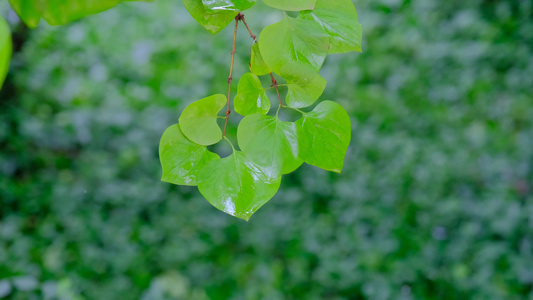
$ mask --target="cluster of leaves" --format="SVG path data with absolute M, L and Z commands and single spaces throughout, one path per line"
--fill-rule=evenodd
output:
M 198 185 L 200 191 L 213 206 L 236 217 L 246 220 L 274 196 L 279 188 L 282 175 L 291 173 L 305 163 L 338 173 L 342 170 L 351 135 L 350 117 L 340 105 L 332 101 L 323 101 L 311 111 L 305 112 L 299 109 L 312 106 L 324 92 L 326 80 L 318 74 L 327 54 L 361 51 L 362 32 L 353 3 L 349 0 L 263 0 L 266 5 L 285 11 L 299 11 L 297 17 L 292 17 L 285 13 L 282 20 L 263 29 L 251 51 L 250 72 L 243 75 L 239 81 L 237 94 L 234 101 L 234 110 L 244 117 L 237 127 L 238 151 L 219 126 L 218 119 L 229 119 L 230 95 L 213 95 L 192 103 L 182 113 L 177 124 L 170 127 L 164 133 L 160 143 L 160 157 L 163 170 L 163 181 L 181 185 Z M 237 0 L 184 0 L 184 5 L 192 16 L 211 33 L 216 33 L 234 20 L 239 21 L 241 11 L 251 8 L 257 1 Z M 279 105 L 275 114 L 270 116 L 271 103 L 258 76 L 270 75 L 279 98 Z M 224 139 L 231 144 L 234 153 L 223 159 L 206 148 Z M 282 121 L 279 116 L 280 108 L 287 108 L 301 113 L 301 118 L 294 122 Z M 284 86 L 287 90 L 284 105 L 279 94 L 278 86 Z M 273 73 L 284 79 L 286 83 L 278 85 Z M 228 104 L 225 118 L 219 115 Z
M 350 0 L 264 0 L 265 4 L 284 11 L 299 11 L 297 18 L 286 15 L 280 22 L 264 28 L 257 44 L 253 44 L 250 71 L 241 78 L 235 101 L 235 110 L 245 117 L 238 129 L 239 152 L 235 150 L 232 156 L 223 159 L 206 148 L 226 138 L 217 123 L 218 113 L 231 99 L 222 95 L 216 95 L 197 101 L 186 109 L 180 119 L 180 124 L 169 128 L 161 140 L 161 160 L 163 168 L 163 180 L 180 185 L 199 185 L 199 189 L 212 205 L 237 217 L 248 220 L 252 214 L 274 196 L 279 187 L 282 175 L 292 172 L 305 162 L 336 173 L 341 171 L 350 139 L 350 120 L 344 109 L 333 101 L 325 101 L 310 112 L 304 112 L 298 109 L 312 106 L 325 90 L 326 80 L 318 74 L 327 54 L 361 51 L 361 39 L 362 33 L 355 8 Z M 61 25 L 82 17 L 109 9 L 123 0 L 108 1 L 10 0 L 11 7 L 29 27 L 36 27 L 42 18 L 52 25 Z M 211 33 L 217 33 L 228 25 L 241 12 L 254 6 L 258 0 L 183 0 L 184 6 L 195 19 Z M 278 111 L 282 107 L 294 109 L 302 114 L 302 118 L 295 122 L 283 122 L 277 115 L 268 117 L 271 105 L 258 76 L 270 74 L 277 91 L 278 86 L 272 74 L 277 74 L 283 78 L 288 91 L 283 105 L 280 97 Z M 8 28 L 4 20 L 0 20 L 0 85 L 7 72 L 12 47 Z

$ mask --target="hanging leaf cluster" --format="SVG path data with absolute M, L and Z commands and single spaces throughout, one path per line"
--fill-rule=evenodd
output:
M 350 0 L 262 0 L 267 6 L 284 11 L 297 12 L 296 18 L 285 14 L 282 20 L 263 29 L 258 38 L 251 32 L 241 12 L 253 7 L 258 0 L 183 0 L 184 5 L 194 19 L 214 35 L 235 20 L 235 34 L 241 20 L 249 31 L 254 43 L 251 48 L 250 71 L 240 77 L 236 96 L 231 100 L 231 90 L 236 34 L 234 37 L 228 95 L 213 95 L 192 103 L 182 113 L 177 124 L 170 126 L 162 136 L 159 149 L 164 181 L 179 185 L 198 186 L 200 191 L 213 206 L 236 217 L 247 220 L 262 206 L 274 196 L 279 188 L 282 175 L 295 171 L 305 162 L 326 170 L 340 173 L 344 163 L 344 159 L 350 140 L 350 120 L 345 110 L 338 104 L 332 101 L 323 101 L 311 109 L 326 88 L 326 80 L 318 73 L 327 55 L 361 50 L 362 31 L 354 5 Z M 42 19 L 52 25 L 61 25 L 86 16 L 106 10 L 128 0 L 9 0 L 11 6 L 28 27 L 36 27 Z M 0 87 L 7 73 L 12 45 L 8 24 L 0 17 Z M 231 111 L 231 102 L 235 111 L 244 117 L 238 126 L 236 147 L 225 135 Z M 223 138 L 231 144 L 234 153 L 224 159 L 206 147 L 219 143 Z M 302 115 L 296 122 L 284 122 L 279 117 L 279 109 L 292 109 Z M 266 92 L 271 88 L 275 88 L 279 104 L 276 113 L 270 113 L 272 104 Z M 264 88 L 259 76 L 269 76 L 273 86 Z M 279 86 L 285 86 L 286 94 L 280 95 Z M 219 119 L 225 119 L 224 127 L 219 126 Z M 284 80 L 284 84 L 278 84 L 276 76 Z
M 263 29 L 258 39 L 249 31 L 254 41 L 251 51 L 250 71 L 240 78 L 236 94 L 232 102 L 231 93 L 213 95 L 192 103 L 182 112 L 178 123 L 169 127 L 162 136 L 159 150 L 163 173 L 162 181 L 180 185 L 197 186 L 204 197 L 216 208 L 238 218 L 248 220 L 254 213 L 274 196 L 279 188 L 282 176 L 296 170 L 304 163 L 338 173 L 342 170 L 351 135 L 350 119 L 346 111 L 337 103 L 329 100 L 321 102 L 312 108 L 325 90 L 326 80 L 318 73 L 327 55 L 361 50 L 362 31 L 354 5 L 350 0 L 262 0 L 266 5 L 285 11 L 298 11 L 297 17 L 292 17 L 285 13 L 282 20 Z M 254 6 L 258 0 L 183 0 L 184 5 L 191 15 L 209 32 L 217 33 L 235 20 L 235 33 L 240 20 L 245 22 L 241 12 Z M 236 145 L 225 136 L 227 121 L 231 112 L 231 101 L 235 111 L 244 117 L 238 126 Z M 270 113 L 272 104 L 267 94 L 267 88 L 261 83 L 260 76 L 269 76 L 277 93 L 279 104 L 276 112 Z M 224 159 L 207 148 L 224 140 L 231 144 L 233 153 Z M 301 114 L 301 118 L 294 122 L 282 121 L 279 117 L 279 109 L 291 109 Z M 219 119 L 227 119 L 224 128 L 219 127 Z M 230 91 L 233 67 L 233 57 L 229 79 Z M 286 93 L 280 95 L 279 86 L 286 87 Z M 276 77 L 281 77 L 285 83 L 279 85 Z

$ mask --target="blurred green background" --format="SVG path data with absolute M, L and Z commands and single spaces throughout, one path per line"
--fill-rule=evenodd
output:
M 130 3 L 59 28 L 41 24 L 37 30 L 26 30 L 3 1 L 0 10 L 13 27 L 16 48 L 9 75 L 0 95 L 0 299 L 135 299 L 150 300 L 177 299 L 533 299 L 533 1 L 474 0 L 362 0 L 355 2 L 364 31 L 364 52 L 329 56 L 321 74 L 329 81 L 323 98 L 339 101 L 352 116 L 353 140 L 341 176 L 307 166 L 285 177 L 280 192 L 247 223 L 220 212 L 207 203 L 195 188 L 174 186 L 159 181 L 158 141 L 165 128 L 177 122 L 181 110 L 189 103 L 210 94 L 225 92 L 233 31 L 229 27 L 214 37 L 193 21 L 179 1 L 161 0 L 151 3 Z M 280 12 L 259 5 L 245 15 L 255 32 L 281 18 Z M 236 76 L 246 73 L 251 39 L 241 27 L 237 49 Z

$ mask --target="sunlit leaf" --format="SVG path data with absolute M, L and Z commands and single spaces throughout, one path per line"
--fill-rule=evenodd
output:
M 183 0 L 184 5 L 187 10 L 193 18 L 205 28 L 205 29 L 214 34 L 218 32 L 227 26 L 230 22 L 234 20 L 238 12 L 233 10 L 227 11 L 222 11 L 215 13 L 211 13 L 207 11 L 202 3 L 202 0 Z
M 243 11 L 248 9 L 252 7 L 256 4 L 257 0 L 201 0 L 206 10 L 210 13 L 214 13 L 222 11 Z
M 272 7 L 282 10 L 291 11 L 312 10 L 314 7 L 317 0 L 263 0 L 264 3 Z
M 361 45 L 362 35 L 362 28 L 358 20 L 356 9 L 351 0 L 318 0 L 314 10 L 308 10 L 300 12 L 299 18 L 315 21 L 323 27 L 330 36 L 330 40 L 329 53 L 341 53 L 353 51 L 362 51 Z
M 350 119 L 346 111 L 338 104 L 332 101 L 323 101 L 315 107 L 313 111 L 304 114 L 302 118 L 296 122 L 303 127 L 309 138 L 310 144 L 310 150 L 305 162 L 329 171 L 340 173 L 342 170 L 346 153 L 351 139 L 351 130 Z
M 89 15 L 99 13 L 115 6 L 121 2 L 120 0 L 47 0 L 47 5 L 46 9 L 43 13 L 43 18 L 51 25 L 62 25 Z
M 271 71 L 264 61 L 259 49 L 259 44 L 255 43 L 252 47 L 250 64 L 250 68 L 251 72 L 259 76 L 265 75 L 270 73 Z
M 297 63 L 289 63 L 281 68 L 280 74 L 287 82 L 288 92 L 286 98 L 286 104 L 291 107 L 298 108 L 306 107 L 312 105 L 322 94 L 326 86 L 326 80 L 322 77 L 310 66 Z
M 308 141 L 307 136 L 300 125 L 293 122 L 285 122 L 280 120 L 276 117 L 258 114 L 253 114 L 244 118 L 239 125 L 237 134 L 239 145 L 244 153 L 253 161 L 262 167 L 269 176 L 275 176 L 279 174 L 286 174 L 295 170 L 302 165 L 307 156 L 308 148 Z
M 214 144 L 218 142 L 222 139 L 222 131 L 217 122 L 218 117 L 218 113 L 226 104 L 227 99 L 225 95 L 218 94 L 194 102 L 184 109 L 179 119 L 179 125 L 183 133 L 187 138 L 196 143 L 205 146 Z
M 246 73 L 241 78 L 239 82 L 237 94 L 235 97 L 234 102 L 235 110 L 240 114 L 244 116 L 256 113 L 267 114 L 270 109 L 271 104 L 266 94 L 266 92 L 257 76 L 251 73 Z
M 0 16 L 0 89 L 3 83 L 9 67 L 9 63 L 12 51 L 12 43 L 10 31 L 9 27 L 6 21 Z
M 290 62 L 298 62 L 312 66 L 317 72 L 323 63 L 328 51 L 329 37 L 323 28 L 317 22 L 302 19 L 298 19 L 285 16 L 285 18 L 279 22 L 268 26 L 261 32 L 259 39 L 259 49 L 266 64 L 275 72 L 279 74 L 280 69 L 286 64 Z
M 197 185 L 197 181 L 199 172 L 207 163 L 214 160 L 221 159 L 218 155 L 207 150 L 207 146 L 202 146 L 195 143 L 186 138 L 181 131 L 179 125 L 176 124 L 169 127 L 164 133 L 160 141 L 159 151 L 159 155 L 163 171 L 162 180 L 163 181 L 179 185 Z
M 210 162 L 200 171 L 199 178 L 199 189 L 203 196 L 214 206 L 218 209 L 231 215 L 248 221 L 254 213 L 274 196 L 279 188 L 281 180 L 281 176 L 271 176 L 267 174 L 256 164 L 249 159 L 246 155 L 239 151 L 235 151 L 233 154 L 223 159 Z

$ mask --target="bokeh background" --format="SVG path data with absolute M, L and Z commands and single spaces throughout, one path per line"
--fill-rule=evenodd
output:
M 16 49 L 7 81 L 0 94 L 0 299 L 140 299 L 145 300 L 194 299 L 533 299 L 533 1 L 474 0 L 362 0 L 355 2 L 364 31 L 364 52 L 329 56 L 321 74 L 329 81 L 322 99 L 336 100 L 350 112 L 353 128 L 352 144 L 341 176 L 307 166 L 284 178 L 280 192 L 247 223 L 220 212 L 206 202 L 195 188 L 174 186 L 159 181 L 158 141 L 165 128 L 177 122 L 181 109 L 194 100 L 225 91 L 232 34 L 230 27 L 214 37 L 193 21 L 179 1 L 161 0 L 151 3 L 129 3 L 59 28 L 41 24 L 37 30 L 26 30 L 3 1 L 0 10 L 13 26 Z M 255 32 L 281 18 L 280 13 L 260 5 L 245 14 Z M 236 75 L 246 73 L 251 41 L 245 30 L 239 30 Z

